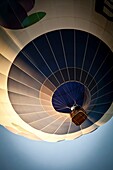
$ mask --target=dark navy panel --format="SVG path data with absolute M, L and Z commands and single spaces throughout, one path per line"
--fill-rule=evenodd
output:
M 95 57 L 99 47 L 98 47 L 100 43 L 100 41 L 97 37 L 90 34 L 89 33 L 88 42 L 88 46 L 86 52 L 84 64 L 84 70 L 89 71 L 89 69 L 92 64 L 92 62 Z
M 74 67 L 74 31 L 72 30 L 64 30 L 62 31 L 61 32 L 63 41 L 65 53 L 67 63 L 68 67 Z
M 46 38 L 46 34 L 45 36 L 43 35 L 33 41 L 37 48 L 40 52 L 42 56 L 43 58 L 44 56 L 44 59 L 47 63 L 47 65 L 48 63 L 50 68 L 51 68 L 52 72 L 54 72 L 58 70 L 58 67 L 56 62 L 54 58 L 54 56 L 52 52 L 48 42 Z M 48 62 L 49 59 L 49 63 Z
M 86 46 L 87 41 L 88 33 L 86 33 L 82 31 L 77 31 L 76 34 L 76 67 L 81 68 L 82 66 L 83 59 Z
M 30 43 L 22 50 L 25 55 L 36 68 L 37 68 L 41 73 L 42 71 L 45 76 L 49 76 L 52 72 L 51 71 L 48 67 L 40 54 L 37 50 L 33 43 L 32 42 Z
M 95 122 L 99 120 L 100 118 L 101 120 L 101 117 L 105 114 L 97 113 L 96 112 L 92 110 L 88 115 L 92 122 Z
M 91 68 L 90 73 L 94 76 L 96 72 L 96 70 L 97 72 L 99 68 L 100 69 L 101 65 L 105 59 L 106 57 L 109 53 L 109 49 L 102 41 L 99 46 L 96 54 L 95 59 Z M 102 75 L 103 74 L 101 73 L 105 74 L 106 70 L 108 67 L 107 63 L 106 64 L 106 60 L 104 63 L 104 67 L 103 72 L 102 72 L 99 70 L 98 75 L 100 72 L 101 75 L 100 75 L 96 77 L 97 82 L 99 80 L 100 76 L 102 76 Z M 109 60 L 107 57 L 107 61 Z
M 59 31 L 61 30 L 56 30 L 58 31 L 54 31 L 46 34 L 49 40 L 54 53 L 57 61 L 60 68 L 61 70 L 61 68 L 65 68 L 66 66 L 66 62 L 65 64 L 63 50 L 61 40 Z

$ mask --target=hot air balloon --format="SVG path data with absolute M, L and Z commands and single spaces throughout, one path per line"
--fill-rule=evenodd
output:
M 95 10 L 95 3 L 90 1 L 71 1 L 66 0 L 60 1 L 54 0 L 49 0 L 47 2 L 43 1 L 31 1 L 31 8 L 28 3 L 30 12 L 29 16 L 39 11 L 44 11 L 45 15 L 37 22 L 32 22 L 26 26 L 19 28 L 9 27 L 0 23 L 1 24 L 0 31 L 0 108 L 0 124 L 2 125 L 12 132 L 32 139 L 54 142 L 65 140 L 72 140 L 81 136 L 82 135 L 92 132 L 105 123 L 112 117 L 113 113 L 113 45 L 113 26 L 112 21 L 108 21 L 106 17 L 102 15 Z M 25 10 L 26 4 L 23 4 L 23 1 L 17 1 L 21 8 Z M 3 23 L 6 23 L 2 16 Z

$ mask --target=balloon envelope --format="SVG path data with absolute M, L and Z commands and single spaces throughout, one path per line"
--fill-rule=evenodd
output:
M 13 132 L 33 139 L 51 141 L 69 140 L 74 139 L 84 134 L 90 133 L 109 120 L 113 114 L 113 65 L 112 67 L 113 59 L 112 45 L 113 40 L 113 36 L 104 36 L 109 28 L 102 28 L 101 23 L 98 24 L 97 33 L 93 28 L 97 29 L 97 24 L 94 26 L 94 22 L 100 22 L 99 17 L 95 21 L 94 16 L 98 15 L 94 12 L 90 23 L 88 16 L 88 12 L 82 15 L 83 7 L 84 5 L 87 9 L 91 8 L 90 13 L 92 12 L 93 3 L 86 2 L 88 3 L 79 6 L 76 1 L 73 6 L 80 9 L 76 15 L 73 9 L 72 1 L 62 1 L 66 8 L 63 11 L 61 4 L 57 1 L 55 6 L 52 0 L 49 0 L 53 5 L 54 10 L 46 4 L 40 3 L 36 2 L 31 15 L 36 13 L 38 9 L 44 9 L 44 16 L 41 12 L 42 20 L 29 27 L 19 30 L 6 29 L 1 26 L 0 31 L 0 55 L 0 116 L 0 123 L 8 129 Z M 81 124 L 77 125 L 73 122 L 71 116 L 70 118 L 71 109 L 75 104 L 79 105 L 85 111 L 87 115 L 84 119 Z M 101 39 L 99 28 L 106 32 Z M 89 22 L 90 26 L 83 24 L 83 22 Z M 29 25 L 29 19 L 23 22 L 28 24 Z M 75 17 L 82 16 L 83 20 L 77 18 Z M 60 9 L 56 8 L 61 5 Z M 111 40 L 109 44 L 108 38 Z M 80 120 L 80 116 L 76 118 Z M 55 10 L 59 10 L 56 13 Z

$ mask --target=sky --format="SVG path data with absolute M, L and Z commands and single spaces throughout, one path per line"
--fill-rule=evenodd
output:
M 30 140 L 26 138 L 12 133 L 7 130 L 2 126 L 0 126 L 0 170 L 107 170 L 112 170 L 113 168 L 113 118 L 107 122 L 107 123 L 100 127 L 98 129 L 91 133 L 83 136 L 71 141 L 64 141 L 55 143 L 51 143 L 42 141 L 38 141 Z

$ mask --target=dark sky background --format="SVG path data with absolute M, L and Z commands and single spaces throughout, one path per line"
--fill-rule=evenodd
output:
M 0 170 L 112 170 L 113 168 L 113 117 L 111 120 L 99 128 L 95 131 L 87 135 L 85 135 L 75 140 L 69 141 L 64 141 L 55 143 L 51 143 L 42 141 L 34 141 L 14 134 L 5 129 L 4 127 L 0 126 Z

